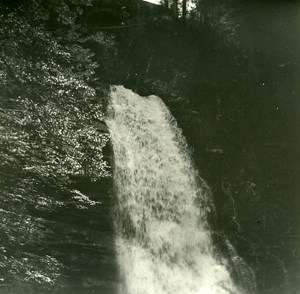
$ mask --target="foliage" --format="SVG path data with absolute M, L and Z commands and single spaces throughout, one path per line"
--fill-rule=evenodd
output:
M 77 16 L 83 13 L 83 8 L 92 3 L 88 1 L 51 1 L 46 3 L 42 1 L 25 1 L 15 5 L 1 4 L 0 53 L 0 116 L 1 120 L 0 155 L 1 190 L 0 203 L 2 222 L 0 230 L 2 249 L 1 259 L 2 276 L 0 283 L 2 290 L 23 280 L 22 288 L 34 282 L 56 287 L 62 266 L 58 260 L 43 253 L 35 255 L 34 244 L 38 244 L 45 236 L 45 232 L 30 214 L 34 210 L 45 210 L 45 205 L 49 211 L 73 202 L 78 209 L 97 204 L 78 191 L 71 189 L 70 185 L 74 176 L 86 177 L 94 181 L 109 176 L 109 166 L 103 158 L 103 150 L 110 137 L 98 127 L 103 121 L 102 106 L 95 90 L 92 86 L 94 72 L 97 65 L 92 59 L 93 55 L 91 51 L 83 46 L 86 37 L 76 24 Z M 26 244 L 33 245 L 26 248 Z
M 204 26 L 209 26 L 217 33 L 227 46 L 232 47 L 237 47 L 239 44 L 239 19 L 236 12 L 238 5 L 233 1 L 205 0 L 161 0 L 160 2 L 167 8 L 172 10 L 176 19 L 180 19 L 189 25 L 193 24 L 201 28 Z

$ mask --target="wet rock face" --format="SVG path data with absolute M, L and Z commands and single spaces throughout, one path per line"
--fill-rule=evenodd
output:
M 61 293 L 99 293 L 117 293 L 118 277 L 118 268 L 116 260 L 114 241 L 114 231 L 112 217 L 112 192 L 111 194 L 112 183 L 110 179 L 106 180 L 101 180 L 97 183 L 92 183 L 87 180 L 81 179 L 77 179 L 76 188 L 80 189 L 81 193 L 85 195 L 97 204 L 92 205 L 87 208 L 82 207 L 78 208 L 62 209 L 51 215 L 53 226 L 53 235 L 48 234 L 44 246 L 48 247 L 51 253 L 59 259 L 63 264 L 65 268 L 63 272 L 65 283 Z
M 114 231 L 111 216 L 112 199 L 110 190 L 112 186 L 110 179 L 104 179 L 97 182 L 92 182 L 88 179 L 77 177 L 70 188 L 75 192 L 75 199 L 70 199 L 45 210 L 45 206 L 27 208 L 31 215 L 23 215 L 24 220 L 18 225 L 22 228 L 19 233 L 8 231 L 12 236 L 18 236 L 18 243 L 13 247 L 7 246 L 8 241 L 2 239 L 0 266 L 1 270 L 0 291 L 5 294 L 26 293 L 30 294 L 35 293 L 59 293 L 63 294 L 72 293 L 116 293 L 118 282 L 118 272 L 114 247 Z M 20 221 L 17 214 L 14 218 L 4 213 L 2 220 L 1 228 L 5 230 L 13 230 L 12 222 Z

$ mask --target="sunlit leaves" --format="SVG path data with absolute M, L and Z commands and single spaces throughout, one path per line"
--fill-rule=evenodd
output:
M 82 13 L 85 6 L 90 5 L 91 1 L 47 1 L 31 0 L 20 4 L 16 9 L 0 4 L 0 22 L 0 134 L 0 214 L 1 218 L 0 231 L 0 273 L 2 277 L 0 284 L 1 288 L 20 284 L 20 289 L 26 289 L 26 285 L 35 284 L 49 286 L 59 286 L 62 266 L 57 259 L 41 251 L 40 255 L 35 254 L 39 243 L 43 243 L 49 234 L 49 224 L 32 215 L 32 211 L 39 212 L 51 212 L 62 208 L 83 209 L 102 204 L 71 188 L 72 177 L 77 176 L 88 178 L 93 181 L 109 176 L 109 166 L 103 158 L 103 150 L 110 137 L 96 126 L 103 121 L 102 106 L 97 102 L 96 91 L 91 85 L 97 64 L 92 60 L 93 56 L 89 49 L 82 47 L 84 38 L 80 34 L 80 29 L 75 23 L 77 16 Z M 109 47 L 112 41 L 108 38 L 108 44 L 105 48 Z M 53 21 L 53 14 L 58 18 Z M 16 287 L 15 294 L 19 291 Z

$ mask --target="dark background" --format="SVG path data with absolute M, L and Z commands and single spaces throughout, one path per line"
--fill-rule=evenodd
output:
M 30 92 L 38 105 L 51 101 L 63 109 L 68 103 L 79 108 L 83 126 L 89 119 L 87 115 L 97 102 L 105 113 L 108 87 L 113 84 L 121 84 L 143 95 L 155 94 L 161 97 L 171 110 L 188 141 L 196 167 L 213 192 L 216 214 L 209 216 L 217 247 L 226 257 L 229 253 L 224 244 L 224 235 L 228 238 L 238 253 L 254 272 L 257 284 L 257 293 L 269 294 L 298 293 L 300 288 L 299 232 L 300 122 L 299 68 L 300 48 L 300 4 L 296 1 L 195 1 L 199 7 L 188 13 L 185 20 L 173 7 L 157 6 L 140 1 L 96 1 L 87 6 L 81 1 L 51 1 L 47 4 L 37 1 L 14 1 L 1 4 L 2 14 L 6 21 L 1 32 L 4 45 L 10 47 L 2 50 L 1 70 L 11 78 L 2 83 L 2 109 L 18 109 L 17 90 L 22 89 L 21 93 Z M 3 250 L 1 259 L 4 279 L 1 293 L 116 293 L 119 281 L 114 247 L 113 216 L 112 210 L 114 198 L 112 178 L 104 176 L 94 180 L 93 166 L 88 158 L 94 156 L 91 150 L 82 147 L 87 157 L 82 166 L 83 172 L 79 174 L 69 170 L 62 178 L 42 179 L 47 200 L 62 201 L 62 206 L 54 205 L 45 211 L 38 208 L 30 190 L 36 177 L 17 173 L 27 163 L 18 161 L 16 167 L 2 183 L 3 191 L 12 186 L 12 192 L 3 196 L 0 207 L 14 213 L 1 228 Z M 57 99 L 51 94 L 43 103 L 37 94 L 48 95 L 47 85 L 16 81 L 21 62 L 27 74 L 35 71 L 31 62 L 53 56 L 45 51 L 44 40 L 37 39 L 35 31 L 47 33 L 74 57 L 72 61 L 58 60 L 58 64 L 83 77 L 84 81 L 96 91 L 96 97 L 83 102 L 78 93 L 74 101 L 66 97 Z M 103 204 L 82 209 L 71 201 L 69 190 L 78 190 Z M 63 273 L 54 284 L 42 279 L 29 278 L 25 269 L 40 268 L 45 276 L 55 277 L 55 273 Z M 27 216 L 38 232 L 26 234 L 27 244 L 20 245 L 20 230 L 24 232 L 23 221 Z M 37 139 L 43 131 L 30 126 L 25 130 L 37 147 L 31 157 L 35 157 L 42 145 Z M 15 187 L 20 178 L 27 179 L 21 215 L 17 200 L 20 192 Z M 98 152 L 113 166 L 112 149 L 109 144 Z M 2 156 L 6 160 L 12 145 L 4 136 L 1 147 Z M 36 41 L 33 48 L 39 49 L 34 54 L 22 45 L 27 36 Z M 43 261 L 46 255 L 57 259 L 60 265 L 52 269 Z M 90 120 L 102 135 L 108 133 L 103 122 Z M 29 31 L 16 33 L 20 20 L 31 24 Z M 54 142 L 62 142 L 59 150 L 65 150 L 65 143 L 59 138 L 54 141 L 48 127 L 48 146 Z M 2 113 L 2 128 L 12 129 Z M 42 81 L 46 73 L 36 73 L 36 80 Z M 1 171 L 8 175 L 8 165 L 3 165 Z M 83 75 L 84 71 L 92 68 L 95 73 Z M 37 156 L 36 167 L 45 162 Z M 240 283 L 237 271 L 233 269 L 232 274 Z M 25 255 L 33 263 L 25 266 Z M 81 139 L 80 146 L 92 141 Z M 21 156 L 23 146 L 13 157 Z M 58 150 L 61 161 L 66 154 Z M 51 89 L 55 94 L 60 88 Z M 14 50 L 20 55 L 12 56 Z

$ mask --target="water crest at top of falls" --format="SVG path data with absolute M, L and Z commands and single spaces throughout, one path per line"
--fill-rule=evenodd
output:
M 160 98 L 154 96 L 142 97 L 121 86 L 116 86 L 111 89 L 109 111 L 109 116 L 106 121 L 110 131 L 114 154 L 114 178 L 116 193 L 116 244 L 118 252 L 118 258 L 122 282 L 120 293 L 125 294 L 217 294 L 241 293 L 234 284 L 226 265 L 224 259 L 216 256 L 206 216 L 209 208 L 205 184 L 199 177 L 192 163 L 186 148 L 186 142 L 169 111 Z

